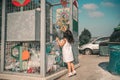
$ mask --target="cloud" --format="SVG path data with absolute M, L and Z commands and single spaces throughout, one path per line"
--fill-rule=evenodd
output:
M 103 17 L 104 15 L 104 13 L 100 11 L 96 10 L 99 8 L 96 4 L 92 3 L 88 3 L 90 4 L 84 4 L 82 7 L 82 8 L 87 10 L 88 14 L 88 16 L 94 18 Z
M 101 5 L 108 7 L 114 7 L 116 5 L 114 3 L 110 2 L 101 2 Z
M 91 3 L 92 4 L 84 4 L 83 7 L 84 9 L 89 10 L 95 10 L 99 7 L 95 4 Z
M 96 17 L 100 17 L 104 16 L 104 13 L 103 13 L 99 11 L 91 11 L 93 12 L 89 12 L 88 15 L 91 17 L 95 18 Z

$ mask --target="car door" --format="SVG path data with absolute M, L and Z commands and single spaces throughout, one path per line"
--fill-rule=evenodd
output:
M 92 45 L 93 50 L 98 50 L 99 48 L 99 44 L 96 40 L 94 43 L 93 41 L 93 47 Z

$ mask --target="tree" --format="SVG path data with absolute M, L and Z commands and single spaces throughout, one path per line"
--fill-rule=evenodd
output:
M 79 46 L 80 46 L 89 42 L 91 38 L 91 34 L 90 31 L 84 28 L 83 32 L 82 30 L 80 37 L 79 35 Z

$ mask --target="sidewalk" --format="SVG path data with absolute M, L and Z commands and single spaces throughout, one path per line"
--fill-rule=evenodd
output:
M 71 78 L 67 77 L 67 74 L 63 76 L 58 79 L 55 80 L 120 80 L 120 76 L 113 75 L 107 71 L 106 67 L 107 67 L 109 61 L 109 57 L 100 56 L 96 55 L 82 55 L 78 56 L 80 57 L 80 67 L 76 69 L 77 73 L 77 75 L 75 76 L 69 77 Z

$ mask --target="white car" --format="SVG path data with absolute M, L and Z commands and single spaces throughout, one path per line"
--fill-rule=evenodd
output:
M 80 53 L 85 54 L 96 54 L 97 53 L 98 55 L 99 51 L 99 44 L 102 42 L 108 42 L 109 41 L 109 37 L 100 37 L 98 38 L 97 38 L 93 40 L 92 40 L 88 43 L 78 47 Z

